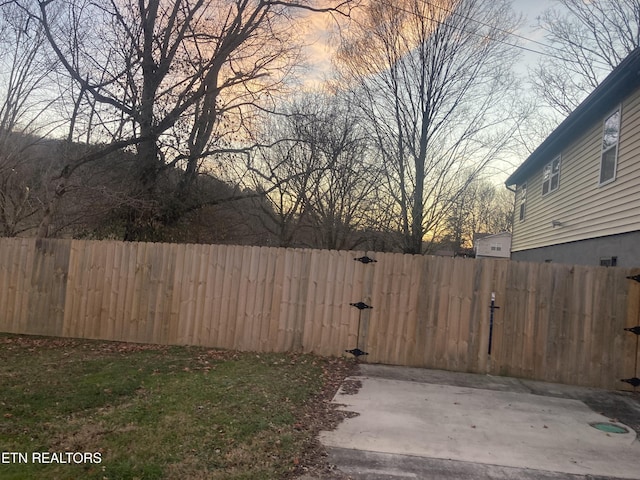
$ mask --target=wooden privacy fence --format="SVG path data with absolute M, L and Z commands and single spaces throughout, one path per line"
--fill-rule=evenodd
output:
M 211 245 L 188 245 L 68 240 L 0 239 L 0 330 L 4 332 L 168 344 L 187 344 L 254 351 L 301 351 L 340 356 L 347 350 L 358 348 L 368 353 L 362 361 L 504 375 L 613 389 L 631 387 L 619 379 L 637 376 L 636 336 L 623 329 L 640 324 L 640 284 L 625 278 L 635 272 L 627 269 L 513 262 L 506 260 L 478 260 L 383 253 L 370 254 L 377 262 L 367 263 L 353 260 L 364 252 Z M 488 356 L 491 292 L 496 297 L 491 352 Z M 351 305 L 360 301 L 374 308 L 361 310 Z

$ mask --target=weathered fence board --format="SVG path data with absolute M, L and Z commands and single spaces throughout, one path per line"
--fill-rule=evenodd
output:
M 378 262 L 365 264 L 353 260 L 365 252 L 332 251 L 208 245 L 183 245 L 71 240 L 0 239 L 0 330 L 5 332 L 172 344 L 191 344 L 223 348 L 262 351 L 298 350 L 326 355 L 342 355 L 347 350 L 358 348 L 368 353 L 364 361 L 506 375 L 607 388 L 631 388 L 619 379 L 637 376 L 636 336 L 623 330 L 640 324 L 640 284 L 624 277 L 640 270 L 421 256 L 385 253 L 371 254 Z M 488 353 L 491 293 L 500 308 L 494 311 L 491 357 Z M 361 301 L 374 308 L 361 310 L 350 305 Z

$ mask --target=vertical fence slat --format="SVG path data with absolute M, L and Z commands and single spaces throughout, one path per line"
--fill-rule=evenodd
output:
M 313 346 L 312 351 L 321 355 L 325 355 L 331 350 L 330 337 L 332 327 L 330 318 L 332 297 L 335 284 L 327 279 L 331 278 L 335 278 L 335 266 L 336 258 L 339 253 L 335 251 L 331 252 L 327 256 L 317 255 L 317 251 L 313 252 L 318 258 L 318 268 L 315 269 L 316 275 L 312 282 L 315 291 L 313 299 L 314 307 L 313 319 L 317 319 L 313 322 L 305 322 L 305 335 Z M 313 330 L 308 329 L 309 326 L 316 326 Z M 310 345 L 305 341 L 305 345 Z
M 210 320 L 205 313 L 205 306 L 208 299 L 207 294 L 209 286 L 207 281 L 209 265 L 209 257 L 211 248 L 207 245 L 198 245 L 198 254 L 196 257 L 197 264 L 195 267 L 197 272 L 197 276 L 195 280 L 195 301 L 193 317 L 193 338 L 192 343 L 196 345 L 205 345 L 204 341 L 209 337 L 210 329 Z
M 422 320 L 421 324 L 424 337 L 422 355 L 422 365 L 428 367 L 436 367 L 436 353 L 439 304 L 438 285 L 439 265 L 437 257 L 427 257 L 423 269 L 423 286 L 419 308 L 419 315 Z
M 6 259 L 7 273 L 5 288 L 7 289 L 6 302 L 4 314 L 8 321 L 10 328 L 10 332 L 16 333 L 27 332 L 26 317 L 21 314 L 21 299 L 23 295 L 28 294 L 23 286 L 24 276 L 23 271 L 25 271 L 24 263 L 28 262 L 33 241 L 20 239 L 7 239 L 8 245 L 6 249 L 7 253 Z
M 275 347 L 269 334 L 271 326 L 272 304 L 274 297 L 275 280 L 274 275 L 276 263 L 275 249 L 271 248 L 263 247 L 260 250 L 260 265 L 258 283 L 258 296 L 257 303 L 261 316 L 261 320 L 258 332 L 258 345 L 257 349 L 260 351 L 274 351 Z
M 282 308 L 278 328 L 278 350 L 283 349 L 293 349 L 292 335 L 290 331 L 289 325 L 294 321 L 289 319 L 296 315 L 296 308 L 297 290 L 300 285 L 293 277 L 296 266 L 296 262 L 300 262 L 301 253 L 297 250 L 290 250 L 287 255 L 283 254 L 283 279 Z
M 535 264 L 533 265 L 527 265 L 528 271 L 527 281 L 528 291 L 525 314 L 518 322 L 517 343 L 512 356 L 512 361 L 517 365 L 516 370 L 520 376 L 528 377 L 532 374 L 535 362 L 536 330 L 545 325 L 547 319 L 540 315 L 543 311 L 539 307 L 544 300 L 543 295 L 544 288 L 535 280 L 539 279 L 541 267 L 545 264 Z
M 102 334 L 103 324 L 101 315 L 103 299 L 108 294 L 105 288 L 105 283 L 107 256 L 107 252 L 106 245 L 102 243 L 97 243 L 92 245 L 93 256 L 92 256 L 90 285 L 92 290 L 91 301 L 88 310 L 86 321 L 91 327 L 93 338 L 105 339 L 107 337 Z
M 167 286 L 166 278 L 168 277 L 166 269 L 170 259 L 170 255 L 165 255 L 163 244 L 151 244 L 148 251 L 149 259 L 149 292 L 147 310 L 148 308 L 147 326 L 145 332 L 146 338 L 152 338 L 154 343 L 163 343 L 162 333 L 163 313 L 163 302 L 164 296 L 163 291 Z
M 249 277 L 251 265 L 251 249 L 239 246 L 234 248 L 236 253 L 237 267 L 233 270 L 234 276 L 233 281 L 236 286 L 235 307 L 234 313 L 230 315 L 230 322 L 229 326 L 230 336 L 230 344 L 231 348 L 240 348 L 245 343 L 243 334 L 245 329 L 250 328 L 249 317 L 246 310 L 247 306 L 247 293 L 249 286 Z
M 91 326 L 87 321 L 87 313 L 88 305 L 92 292 L 90 284 L 92 245 L 88 244 L 82 244 L 81 249 L 82 249 L 81 262 L 79 266 L 80 270 L 77 277 L 78 281 L 76 285 L 76 292 L 79 300 L 76 304 L 77 309 L 74 314 L 76 320 L 77 336 L 92 338 L 91 333 Z
M 76 271 L 75 265 L 76 266 L 78 254 L 75 242 L 71 241 L 69 244 L 69 258 L 67 268 L 67 273 L 65 294 L 64 303 L 62 307 L 64 311 L 62 329 L 62 336 L 65 337 L 71 336 L 71 325 L 74 317 L 71 314 L 73 301 L 75 296 L 73 290 L 73 285 L 75 281 Z
M 210 345 L 220 348 L 224 348 L 228 321 L 229 291 L 231 287 L 230 283 L 230 272 L 232 264 L 232 258 L 229 254 L 230 247 L 221 245 L 216 247 L 218 252 L 217 269 L 214 298 L 216 305 L 214 309 L 214 315 L 216 315 L 214 331 L 215 342 Z
M 352 263 L 357 263 L 352 260 L 358 256 L 353 254 L 355 252 L 342 252 L 335 258 L 333 267 L 334 271 L 332 284 L 333 288 L 332 295 L 327 312 L 330 329 L 327 341 L 329 348 L 325 349 L 327 355 L 334 355 L 338 356 L 348 349 L 344 335 L 344 304 L 345 272 Z
M 392 303 L 391 303 L 394 321 L 391 337 L 390 347 L 387 351 L 387 361 L 394 359 L 399 363 L 404 363 L 404 358 L 406 351 L 406 326 L 407 318 L 405 308 L 408 298 L 408 284 L 406 281 L 407 277 L 405 274 L 406 262 L 411 260 L 413 256 L 403 255 L 393 264 L 392 276 L 389 285 L 389 293 L 392 298 Z M 378 336 L 378 344 L 383 340 Z
M 8 310 L 11 296 L 11 292 L 14 292 L 12 282 L 14 277 L 11 270 L 11 260 L 17 256 L 14 250 L 16 245 L 15 239 L 3 239 L 0 251 L 0 328 L 4 331 L 11 333 L 21 330 L 15 326 L 15 320 Z
M 408 300 L 406 305 L 408 318 L 407 331 L 407 344 L 406 361 L 408 365 L 420 366 L 419 356 L 420 356 L 418 345 L 416 339 L 420 337 L 418 326 L 419 319 L 418 304 L 421 293 L 422 279 L 424 256 L 414 257 L 410 265 L 410 271 L 408 277 L 409 283 Z
M 114 261 L 115 255 L 114 246 L 114 242 L 104 242 L 102 247 L 104 250 L 104 272 L 101 287 L 103 291 L 101 302 L 99 306 L 100 311 L 99 314 L 100 321 L 99 332 L 99 338 L 109 339 L 113 337 L 113 323 L 110 308 L 113 297 L 114 283 Z
M 412 281 L 419 281 L 419 278 L 413 276 L 413 266 L 416 262 L 417 258 L 413 255 L 404 255 L 401 264 L 400 280 L 398 283 L 400 290 L 397 296 L 398 300 L 397 311 L 398 309 L 398 316 L 402 321 L 399 327 L 395 350 L 398 359 L 404 364 L 410 364 L 412 338 L 410 334 L 413 330 L 413 324 L 416 318 L 411 314 L 414 309 L 411 303 L 413 299 L 411 296 L 412 290 Z
M 289 256 L 281 249 L 273 249 L 275 257 L 275 265 L 272 294 L 269 328 L 269 337 L 271 346 L 270 350 L 277 351 L 285 351 L 286 349 L 280 341 L 280 333 L 279 331 L 280 319 L 286 315 L 287 307 L 286 272 L 286 261 Z
M 270 305 L 272 281 L 271 274 L 272 262 L 271 249 L 264 247 L 258 247 L 256 252 L 258 263 L 256 282 L 256 295 L 254 309 L 256 320 L 255 327 L 254 349 L 258 351 L 269 351 L 268 340 L 265 334 L 268 334 L 268 329 L 270 317 L 271 305 Z
M 11 288 L 12 275 L 10 273 L 9 259 L 12 259 L 12 252 L 15 242 L 10 242 L 5 239 L 0 249 L 0 329 L 10 333 L 14 332 L 14 320 L 7 311 L 7 308 L 9 304 L 9 295 Z
M 239 316 L 242 315 L 242 311 L 245 292 L 241 291 L 242 271 L 244 266 L 243 257 L 243 251 L 242 247 L 231 247 L 230 252 L 232 259 L 232 263 L 229 272 L 230 283 L 228 316 L 225 334 L 225 348 L 235 348 L 235 333 L 238 326 L 243 326 L 239 322 Z
M 192 344 L 194 341 L 194 317 L 195 313 L 197 285 L 200 267 L 200 253 L 198 245 L 188 244 L 185 249 L 184 264 L 182 275 L 180 297 L 180 311 L 179 322 L 181 334 L 181 343 L 186 344 Z
M 461 262 L 461 268 L 462 276 L 456 288 L 460 299 L 460 312 L 457 343 L 456 364 L 455 368 L 460 371 L 473 371 L 472 367 L 473 357 L 468 354 L 471 347 L 471 337 L 473 329 L 472 322 L 472 309 L 474 293 L 473 287 L 474 272 L 478 262 L 470 262 L 465 259 Z
M 339 344 L 341 349 L 337 350 L 341 353 L 356 347 L 357 343 L 357 336 L 356 331 L 358 318 L 357 313 L 354 308 L 349 305 L 352 301 L 351 298 L 354 287 L 354 282 L 355 270 L 361 262 L 352 260 L 363 255 L 352 254 L 348 261 L 344 263 L 344 271 L 342 284 L 342 288 L 338 291 L 339 295 L 338 299 L 339 305 L 338 309 L 339 315 L 340 325 Z M 376 262 L 376 269 L 379 268 Z
M 371 361 L 391 363 L 389 359 L 394 346 L 394 331 L 397 325 L 397 319 L 393 314 L 393 305 L 395 298 L 390 285 L 395 281 L 393 268 L 397 258 L 394 253 L 382 256 L 380 265 L 376 267 L 378 278 L 374 277 L 371 301 L 367 304 L 372 304 L 373 308 L 368 317 L 373 325 L 367 332 L 368 343 L 364 350 L 369 353 Z M 359 313 L 359 316 L 366 315 L 367 309 Z M 359 267 L 364 271 L 368 266 Z
M 260 271 L 260 247 L 248 247 L 249 255 L 248 285 L 245 312 L 245 327 L 239 332 L 239 336 L 244 343 L 243 350 L 259 350 L 259 343 L 260 325 L 262 317 L 261 306 L 258 297 L 258 286 Z
M 624 338 L 630 334 L 624 330 L 626 322 L 625 291 L 628 295 L 628 281 L 617 268 L 605 268 L 607 275 L 607 284 L 610 288 L 609 293 L 612 321 L 610 322 L 611 336 L 612 340 L 610 344 L 611 353 L 611 365 L 609 370 L 603 373 L 598 384 L 608 388 L 617 389 L 621 388 L 621 384 L 620 379 L 627 378 L 624 370 L 625 356 L 633 354 L 633 350 L 625 351 L 626 342 Z M 640 371 L 633 373 L 633 376 L 640 377 Z
M 300 252 L 299 262 L 299 269 L 294 270 L 293 275 L 299 271 L 296 288 L 297 292 L 297 296 L 295 300 L 295 309 L 290 313 L 289 318 L 288 327 L 291 333 L 292 349 L 296 351 L 307 351 L 303 342 L 306 320 L 306 313 L 309 303 L 309 294 L 311 279 L 312 250 L 305 249 Z M 295 277 L 291 280 L 296 281 Z
M 205 246 L 206 260 L 206 265 L 202 277 L 203 286 L 201 294 L 201 324 L 198 336 L 198 344 L 205 346 L 213 346 L 212 341 L 217 320 L 214 315 L 214 294 L 216 286 L 215 281 L 217 269 L 217 249 L 212 245 Z
M 16 295 L 15 295 L 13 316 L 15 314 L 16 322 L 26 329 L 28 333 L 37 333 L 31 331 L 28 324 L 28 307 L 32 291 L 30 281 L 34 265 L 36 239 L 31 239 L 23 241 L 21 250 L 23 254 L 15 258 L 14 270 L 17 277 L 15 285 Z
M 208 327 L 208 336 L 204 345 L 217 348 L 220 334 L 220 316 L 221 300 L 223 267 L 224 261 L 223 252 L 221 247 L 216 245 L 210 245 L 211 249 L 209 255 L 209 264 L 207 274 L 207 281 L 206 304 L 204 313 L 207 318 Z

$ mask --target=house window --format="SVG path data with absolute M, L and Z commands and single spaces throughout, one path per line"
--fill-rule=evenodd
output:
M 525 217 L 526 203 L 526 198 L 527 184 L 525 183 L 521 185 L 520 190 L 520 198 L 519 215 L 519 219 L 520 221 L 524 221 Z
M 600 266 L 613 267 L 617 266 L 617 256 L 613 256 L 611 257 L 601 257 L 600 260 Z
M 558 156 L 544 167 L 543 173 L 543 177 L 542 194 L 545 195 L 558 189 L 559 184 L 560 166 L 560 156 Z
M 491 247 L 491 251 L 500 251 L 502 250 L 501 245 L 497 244 L 492 244 Z
M 601 185 L 615 180 L 617 164 L 618 148 L 620 129 L 620 107 L 604 120 L 603 129 L 603 135 L 599 183 Z

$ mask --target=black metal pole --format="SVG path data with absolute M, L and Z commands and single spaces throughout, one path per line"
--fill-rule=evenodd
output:
M 489 334 L 488 351 L 488 355 L 491 355 L 492 349 L 492 338 L 493 333 L 494 315 L 494 310 L 501 307 L 496 306 L 495 303 L 495 292 L 491 292 L 490 316 L 490 327 Z

